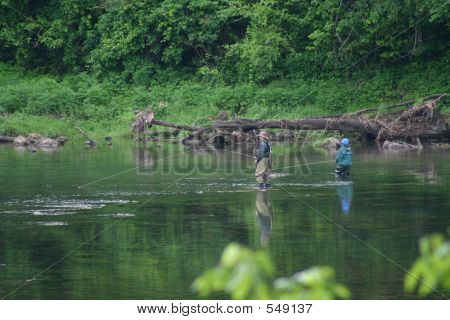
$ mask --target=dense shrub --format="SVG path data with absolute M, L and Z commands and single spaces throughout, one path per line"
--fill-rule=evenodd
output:
M 152 107 L 158 118 L 181 122 L 202 124 L 209 122 L 211 117 L 221 110 L 227 110 L 231 116 L 262 118 L 292 118 L 317 115 L 340 114 L 370 107 L 384 106 L 407 99 L 423 97 L 431 94 L 448 92 L 450 82 L 447 58 L 424 65 L 412 64 L 408 66 L 391 67 L 386 69 L 372 69 L 368 72 L 354 73 L 351 79 L 343 77 L 333 77 L 314 79 L 289 79 L 274 81 L 264 86 L 253 84 L 236 84 L 232 86 L 221 83 L 206 83 L 201 80 L 179 80 L 171 83 L 142 86 L 125 84 L 119 79 L 112 77 L 99 82 L 94 76 L 83 73 L 61 77 L 25 73 L 18 69 L 0 63 L 0 83 L 2 90 L 0 97 L 0 113 L 7 114 L 18 112 L 33 115 L 49 115 L 58 117 L 85 120 L 101 120 L 114 119 L 148 107 Z M 445 101 L 439 105 L 445 110 L 449 105 Z

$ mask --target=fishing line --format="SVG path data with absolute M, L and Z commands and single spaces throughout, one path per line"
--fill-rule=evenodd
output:
M 271 173 L 278 173 L 275 171 L 279 171 L 283 172 L 286 169 L 303 166 L 315 165 L 318 164 L 335 162 L 335 160 L 324 160 L 326 161 L 311 162 L 303 163 L 295 165 L 277 168 L 272 171 Z M 229 152 L 238 154 L 244 156 L 254 159 L 256 157 L 248 154 L 235 151 L 231 150 L 226 150 Z M 254 169 L 247 169 L 243 170 L 240 171 L 244 172 L 248 172 L 256 170 Z
M 30 279 L 1 298 L 2 300 L 6 299 L 35 280 L 42 275 L 52 269 L 60 263 L 72 255 L 83 247 L 90 242 L 98 237 L 105 232 L 109 230 L 121 220 L 117 220 L 99 232 L 95 234 L 90 238 L 71 251 L 55 262 L 34 276 Z M 186 178 L 194 172 L 190 172 L 182 177 L 171 184 L 165 189 L 159 192 L 145 202 L 124 214 L 131 214 L 136 211 L 145 206 L 151 201 L 155 199 L 171 188 L 173 186 L 177 184 L 182 180 Z M 80 188 L 99 182 L 124 173 L 129 172 L 145 165 L 141 165 L 131 169 L 120 172 L 111 176 L 96 180 L 92 182 L 79 187 Z M 203 151 L 206 149 L 201 149 L 197 150 L 189 150 L 166 157 L 155 161 L 155 163 L 176 156 L 190 152 L 195 151 Z
M 327 161 L 323 161 L 308 163 L 304 163 L 296 165 L 283 167 L 275 169 L 273 170 L 282 170 L 282 171 L 286 169 L 291 168 L 302 166 L 306 166 L 318 164 L 325 163 L 335 162 L 335 160 L 325 160 Z
M 283 188 L 279 187 L 278 188 L 298 200 L 321 216 L 325 219 L 339 227 L 342 230 L 365 245 L 369 248 L 383 257 L 392 263 L 403 271 L 404 271 L 434 291 L 438 293 L 447 300 L 449 298 L 437 290 L 431 287 L 419 279 L 393 260 L 382 253 L 378 250 L 362 240 L 342 226 L 333 221 L 332 219 L 324 215 L 302 200 Z M 85 245 L 100 235 L 113 227 L 118 221 L 115 222 L 98 233 L 76 248 L 47 268 L 42 271 L 31 279 L 34 280 L 51 269 L 77 251 Z M 92 182 L 78 187 L 78 188 L 82 188 L 86 186 L 91 185 L 97 182 L 106 180 L 110 178 L 136 169 L 146 165 L 142 165 L 101 179 L 96 180 Z M 391 39 L 395 39 L 404 33 L 411 29 L 430 16 L 431 16 L 433 12 L 431 12 L 419 20 L 412 26 L 405 29 Z M 359 63 L 380 49 L 381 48 L 377 47 L 355 63 L 348 67 L 348 70 L 358 66 Z M 30 283 L 31 281 L 29 281 L 18 287 L 2 298 L 5 299 Z M 27 19 L 31 19 L 25 16 L 16 9 L 5 3 L 2 4 L 9 7 Z M 305 165 L 311 165 L 320 163 L 331 162 L 332 160 L 314 163 L 302 164 L 290 167 L 295 167 Z M 176 181 L 176 182 L 170 185 L 167 189 L 188 176 L 193 173 L 189 173 Z M 177 155 L 188 153 L 188 151 L 180 153 L 161 159 L 156 162 L 173 157 Z M 160 193 L 148 200 L 142 206 L 146 204 L 160 195 Z M 232 152 L 254 158 L 253 156 L 231 151 Z M 130 213 L 137 211 L 139 207 L 129 212 Z M 312 90 L 311 93 L 305 96 L 304 98 L 309 97 L 313 92 Z M 439 8 L 444 7 L 445 3 Z M 289 168 L 288 166 L 282 169 Z
M 289 195 L 295 199 L 299 201 L 304 205 L 312 210 L 321 217 L 330 223 L 336 226 L 350 236 L 355 239 L 380 256 L 384 258 L 389 262 L 421 283 L 440 295 L 446 299 L 450 299 L 446 295 L 426 283 L 415 275 L 411 273 L 403 267 L 398 263 L 386 255 L 376 248 L 372 246 L 363 240 L 343 226 L 336 222 L 331 218 L 322 213 L 296 195 L 290 192 L 286 189 L 280 186 L 274 184 L 275 187 Z
M 415 275 L 410 272 L 405 268 L 391 258 L 384 254 L 379 250 L 363 240 L 343 226 L 336 222 L 332 219 L 319 211 L 297 196 L 286 189 L 276 184 L 272 184 L 280 190 L 283 191 L 309 208 L 324 219 L 336 226 L 344 232 L 361 243 L 374 252 L 385 259 L 392 264 L 421 283 L 441 296 L 446 299 L 450 299 L 440 291 L 429 285 Z M 326 161 L 323 161 L 311 163 L 308 164 L 314 164 L 334 162 L 336 160 L 330 160 Z M 282 170 L 289 168 L 296 167 L 303 165 L 309 165 L 306 163 L 282 168 Z M 242 154 L 243 155 L 250 157 L 250 155 Z
M 106 180 L 119 175 L 136 170 L 139 168 L 143 167 L 148 166 L 147 164 L 143 164 L 130 169 L 102 178 L 99 179 L 89 183 L 77 187 L 78 189 L 83 188 L 89 185 L 95 184 L 95 183 Z M 164 160 L 171 158 L 194 151 L 203 151 L 208 149 L 200 149 L 198 150 L 189 150 L 178 153 L 159 159 L 152 163 L 152 165 L 161 161 Z
M 23 288 L 34 281 L 45 273 L 52 269 L 56 266 L 63 261 L 68 258 L 87 244 L 98 237 L 102 234 L 109 230 L 118 223 L 121 221 L 117 220 L 99 232 L 95 234 L 90 238 L 71 251 L 55 262 L 48 267 L 43 270 L 21 285 L 16 288 L 4 296 L 0 298 L 1 300 L 5 300 L 19 290 Z M 158 193 L 134 209 L 124 214 L 130 214 L 145 206 L 151 201 L 158 197 L 185 178 L 192 174 L 192 172 L 190 172 L 179 179 L 178 179 L 173 183 L 169 185 L 166 189 Z

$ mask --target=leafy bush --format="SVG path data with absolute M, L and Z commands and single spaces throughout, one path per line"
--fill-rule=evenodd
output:
M 229 244 L 224 251 L 217 267 L 207 271 L 194 281 L 193 287 L 202 297 L 208 297 L 215 293 L 224 293 L 229 295 L 234 299 L 240 300 L 244 299 L 287 300 L 322 299 L 347 299 L 351 296 L 348 289 L 335 281 L 333 269 L 328 267 L 315 267 L 299 272 L 288 278 L 280 278 L 273 280 L 275 268 L 268 254 L 264 251 L 258 251 L 254 252 L 237 244 Z
M 220 75 L 207 71 L 208 76 L 232 84 L 243 82 L 266 84 L 273 80 L 298 75 L 305 78 L 318 73 L 344 75 L 368 66 L 378 65 L 382 67 L 412 62 L 425 63 L 447 54 L 449 46 L 449 4 L 438 0 L 408 1 L 376 1 L 358 0 L 336 3 L 336 0 L 309 1 L 294 0 L 276 1 L 249 1 L 245 0 L 219 1 L 208 0 L 108 1 L 84 0 L 22 1 L 2 0 L 0 4 L 1 25 L 0 38 L 0 60 L 14 63 L 27 69 L 60 74 L 71 72 L 88 71 L 103 78 L 113 75 L 130 84 L 149 86 L 161 81 L 171 82 L 179 78 L 186 80 L 197 72 L 205 75 L 205 69 L 220 71 Z
M 125 84 L 120 76 L 111 76 L 101 81 L 85 73 L 60 77 L 25 73 L 20 69 L 0 63 L 0 83 L 2 90 L 0 97 L 0 113 L 5 114 L 20 112 L 32 115 L 49 115 L 54 117 L 87 120 L 111 120 L 126 114 L 149 107 L 153 108 L 157 117 L 165 120 L 195 124 L 207 124 L 219 110 L 226 110 L 233 116 L 249 118 L 296 118 L 352 112 L 365 108 L 384 106 L 404 100 L 421 97 L 435 93 L 448 92 L 449 74 L 446 70 L 446 58 L 424 66 L 415 64 L 387 69 L 355 73 L 352 79 L 341 78 L 289 79 L 274 81 L 264 86 L 253 84 L 224 85 L 221 81 L 184 80 L 177 76 L 170 82 L 153 83 L 149 86 Z M 439 107 L 448 112 L 450 99 L 440 101 Z
M 416 260 L 408 273 L 406 274 L 404 283 L 405 291 L 410 292 L 418 291 L 419 296 L 424 297 L 438 290 L 444 289 L 442 290 L 450 291 L 450 240 L 445 238 L 444 234 L 434 234 L 424 237 L 420 241 L 420 257 Z M 448 233 L 450 236 L 450 228 Z

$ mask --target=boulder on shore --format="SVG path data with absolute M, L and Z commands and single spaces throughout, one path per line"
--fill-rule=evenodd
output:
M 413 145 L 402 141 L 392 141 L 386 140 L 385 142 L 384 140 L 383 146 L 382 146 L 384 150 L 406 150 L 421 149 L 423 148 L 421 144 L 419 139 L 417 145 Z
M 38 145 L 41 148 L 56 148 L 60 146 L 60 142 L 58 140 L 47 138 L 45 138 L 41 140 Z
M 20 136 L 15 137 L 13 141 L 15 146 L 20 147 L 25 146 L 30 144 L 30 141 L 26 138 L 24 136 L 18 135 Z
M 45 149 L 49 150 L 58 148 L 65 143 L 68 139 L 65 137 L 61 136 L 55 139 L 48 138 L 44 138 L 39 134 L 33 133 L 25 137 L 20 135 L 14 138 L 13 142 L 16 147 L 23 147 L 27 146 L 33 153 L 40 149 Z
M 340 144 L 340 140 L 336 138 L 327 138 L 321 145 L 321 147 L 325 149 L 330 151 L 334 151 L 338 149 L 338 147 Z

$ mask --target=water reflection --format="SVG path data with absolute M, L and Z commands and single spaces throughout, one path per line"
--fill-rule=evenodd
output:
M 254 164 L 245 145 L 235 151 L 202 151 L 176 146 L 137 148 L 129 140 L 115 142 L 113 149 L 99 146 L 86 152 L 83 145 L 66 146 L 51 156 L 43 152 L 19 154 L 13 147 L 0 145 L 0 298 L 4 296 L 90 239 L 72 255 L 17 291 L 10 299 L 198 299 L 191 291 L 191 283 L 210 266 L 216 265 L 223 248 L 232 241 L 267 248 L 275 259 L 277 274 L 288 275 L 301 268 L 316 265 L 331 265 L 337 275 L 350 289 L 355 299 L 388 299 L 411 298 L 403 293 L 404 272 L 377 254 L 369 253 L 366 247 L 307 208 L 292 196 L 275 188 L 264 193 L 255 191 L 252 176 Z M 304 158 L 297 157 L 297 149 L 277 145 L 276 164 L 279 169 L 274 182 L 303 199 L 309 204 L 404 266 L 410 266 L 418 252 L 417 245 L 420 237 L 425 234 L 444 231 L 449 224 L 450 152 L 385 154 L 358 152 L 358 164 L 349 181 L 335 181 L 330 166 L 328 155 L 305 151 Z M 312 175 L 302 170 L 307 162 L 311 163 Z M 98 180 L 118 172 L 125 172 L 110 179 Z M 430 182 L 442 180 L 438 185 L 422 184 L 422 180 Z M 95 181 L 89 188 L 73 188 Z M 191 174 L 179 180 L 189 169 Z
M 417 169 L 411 170 L 404 170 L 405 173 L 408 174 L 415 176 L 417 179 L 426 184 L 433 185 L 439 185 L 441 182 L 441 178 L 438 173 L 438 172 L 433 163 L 427 163 L 422 167 Z
M 273 215 L 273 209 L 270 200 L 268 191 L 257 191 L 256 198 L 256 219 L 259 225 L 260 229 L 260 242 L 263 246 L 268 244 L 270 240 L 272 235 Z
M 344 175 L 336 174 L 337 189 L 337 193 L 340 201 L 341 206 L 341 210 L 343 214 L 349 214 L 351 206 L 353 194 L 353 183 L 349 177 Z
M 441 180 L 437 170 L 434 165 L 433 163 L 430 163 L 426 165 L 423 171 L 423 175 L 425 183 L 432 185 L 435 185 L 440 184 L 440 180 Z
M 154 173 L 154 171 L 153 167 L 155 163 L 155 161 L 153 155 L 148 149 L 144 148 L 139 148 L 134 152 L 136 168 L 136 173 L 140 175 L 150 175 Z

